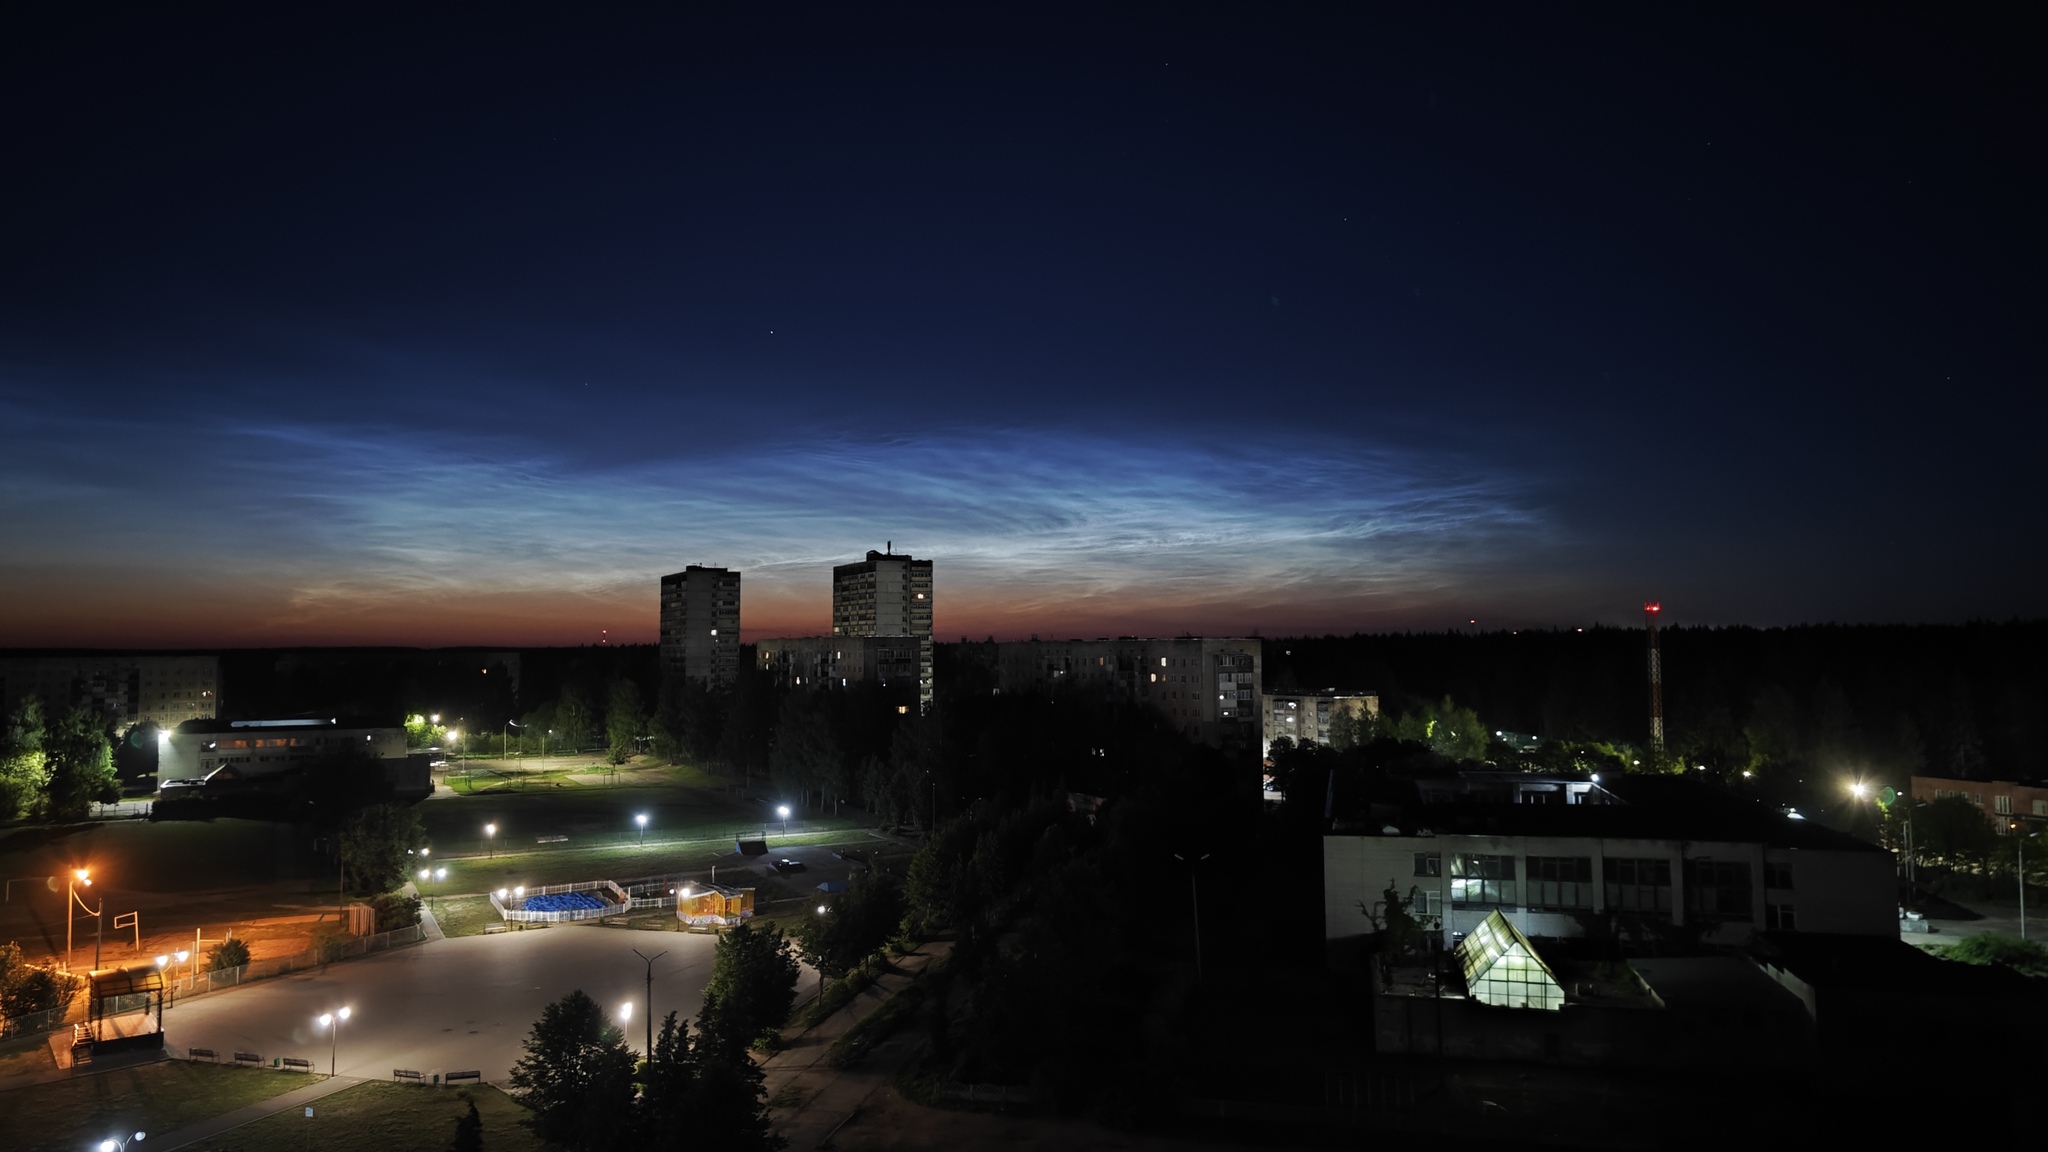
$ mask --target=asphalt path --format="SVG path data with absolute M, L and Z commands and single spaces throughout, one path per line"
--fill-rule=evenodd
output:
M 647 967 L 633 951 L 669 953 L 653 964 L 655 1028 L 670 1010 L 694 1021 L 712 971 L 715 937 L 705 934 L 642 931 L 587 925 L 563 925 L 547 929 L 438 940 L 172 1004 L 165 1016 L 166 1042 L 175 1057 L 194 1047 L 214 1049 L 224 1063 L 237 1051 L 311 1060 L 319 1073 L 328 1072 L 332 1035 L 316 1023 L 320 1015 L 346 1005 L 352 1011 L 339 1036 L 336 1070 L 342 1075 L 384 1080 L 398 1067 L 426 1073 L 479 1070 L 485 1079 L 502 1083 L 521 1054 L 521 1045 L 544 1006 L 579 988 L 597 1000 L 616 1021 L 621 1006 L 632 1003 L 625 1039 L 636 1052 L 644 1048 Z

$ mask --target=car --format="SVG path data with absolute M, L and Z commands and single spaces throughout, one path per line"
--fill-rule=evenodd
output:
M 800 861 L 788 858 L 781 858 L 775 862 L 774 866 L 778 872 L 800 872 L 806 870 L 806 866 Z
M 187 778 L 160 782 L 158 791 L 161 796 L 170 797 L 190 793 L 205 786 L 206 782 L 204 778 Z

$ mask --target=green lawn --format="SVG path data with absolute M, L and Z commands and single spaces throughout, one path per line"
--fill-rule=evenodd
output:
M 31 1036 L 12 1039 L 0 1044 L 0 1079 L 17 1076 L 56 1071 L 56 1066 L 44 1033 L 37 1033 Z
M 434 917 L 445 935 L 451 937 L 481 935 L 489 926 L 504 923 L 485 895 L 467 895 L 433 899 L 432 906 Z
M 377 1082 L 355 1086 L 316 1102 L 311 1120 L 296 1110 L 266 1118 L 214 1139 L 189 1146 L 198 1152 L 226 1152 L 250 1149 L 309 1149 L 313 1152 L 440 1152 L 449 1145 L 456 1119 L 466 1113 L 468 1101 L 474 1100 L 482 1118 L 484 1146 L 494 1152 L 542 1152 L 553 1147 L 537 1138 L 520 1123 L 527 1111 L 497 1089 L 487 1086 L 455 1090 Z
M 635 843 L 565 844 L 446 860 L 447 878 L 424 886 L 437 892 L 474 893 L 518 886 L 530 887 L 603 879 L 622 879 L 707 870 L 710 866 L 734 863 L 730 839 L 664 840 L 650 837 L 644 848 Z M 770 855 L 779 847 L 793 845 L 848 847 L 872 850 L 885 844 L 863 830 L 843 828 L 788 836 L 774 834 L 769 837 Z M 746 861 L 748 867 L 759 867 L 759 858 Z
M 112 1134 L 140 1131 L 160 1135 L 305 1086 L 323 1077 L 253 1068 L 168 1061 L 94 1074 L 0 1093 L 0 1139 L 11 1152 L 77 1152 Z

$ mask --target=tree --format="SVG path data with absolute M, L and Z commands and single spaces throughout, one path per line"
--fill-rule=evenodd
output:
M 46 805 L 50 775 L 43 747 L 45 732 L 40 699 L 28 694 L 17 705 L 0 730 L 0 821 L 19 820 L 37 815 Z
M 416 814 L 405 805 L 383 804 L 355 811 L 341 825 L 338 840 L 345 880 L 358 893 L 378 893 L 392 890 L 404 881 L 408 852 L 425 845 L 425 834 Z
M 93 803 L 119 800 L 120 794 L 113 763 L 111 743 L 97 712 L 73 706 L 50 728 L 44 741 L 48 778 L 46 789 L 48 817 L 60 821 L 84 819 Z
M 839 978 L 882 947 L 899 930 L 904 914 L 903 896 L 895 881 L 871 871 L 857 876 L 848 890 L 823 906 L 824 911 L 801 919 L 791 931 L 803 958 L 829 978 Z
M 234 938 L 227 938 L 213 945 L 208 951 L 206 971 L 218 972 L 246 966 L 251 960 L 249 948 L 244 941 Z
M 2040 977 L 2048 976 L 2048 949 L 2039 942 L 1993 933 L 1981 933 L 1946 947 L 1939 952 L 1944 958 L 1977 965 L 2006 967 L 2025 975 Z
M 449 1146 L 449 1152 L 483 1152 L 484 1146 L 482 1121 L 474 1100 L 470 1098 L 466 1115 L 456 1118 L 454 1135 Z
M 688 1024 L 671 1011 L 664 1020 L 642 1073 L 641 1114 L 644 1133 L 658 1140 L 665 1133 L 679 1131 L 690 1125 L 690 1111 L 698 1082 L 698 1058 L 691 1046 Z
M 82 985 L 81 978 L 27 964 L 17 943 L 11 941 L 0 946 L 0 1018 L 14 1018 L 55 1009 L 70 1002 Z
M 741 1152 L 774 1152 L 787 1146 L 787 1141 L 772 1134 L 764 1100 L 764 1076 L 754 1062 L 744 1054 L 708 1053 L 700 1059 L 687 1129 L 674 1129 L 679 1134 L 686 1132 L 691 1146 Z M 700 1049 L 706 1041 L 700 1034 Z
M 699 1019 L 700 1047 L 708 1043 L 710 1052 L 730 1055 L 743 1054 L 755 1041 L 787 1021 L 794 1003 L 798 965 L 791 947 L 779 929 L 753 926 L 743 922 L 722 935 L 716 944 L 714 970 L 706 988 L 704 1008 Z
M 608 754 L 611 764 L 623 764 L 634 752 L 637 739 L 644 733 L 647 723 L 640 691 L 635 683 L 624 677 L 612 682 L 606 718 L 606 728 L 608 740 Z
M 801 795 L 815 791 L 821 804 L 826 790 L 843 791 L 841 780 L 843 756 L 829 718 L 817 704 L 818 693 L 796 693 L 785 699 L 775 731 L 770 763 L 772 777 L 779 788 Z
M 629 1124 L 634 1100 L 633 1075 L 635 1061 L 620 1032 L 591 997 L 579 989 L 546 1006 L 523 1044 L 525 1055 L 514 1065 L 509 1079 L 533 1114 L 528 1123 L 540 1137 L 577 1149 L 604 1149 L 617 1143 Z
M 1979 807 L 1961 796 L 1947 796 L 1935 800 L 1919 808 L 1913 819 L 1913 836 L 1916 855 L 1954 866 L 1981 866 L 1988 861 L 1996 845 L 1996 834 Z

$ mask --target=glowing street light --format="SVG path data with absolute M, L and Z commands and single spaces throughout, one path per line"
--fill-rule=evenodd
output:
M 648 820 L 648 816 L 643 813 L 636 815 L 635 820 L 639 830 L 639 841 L 641 846 L 644 847 L 644 835 Z
M 1867 797 L 1869 790 L 1867 784 L 1861 781 L 1854 781 L 1849 784 L 1848 788 L 1852 796 L 1857 799 L 1863 799 Z
M 320 1026 L 324 1028 L 332 1027 L 330 1055 L 330 1077 L 335 1074 L 338 1049 L 338 1037 L 341 1022 L 347 1020 L 351 1013 L 351 1008 L 345 1006 L 332 1013 L 324 1013 L 317 1018 Z
M 778 807 L 777 812 L 783 824 L 785 836 L 788 834 L 787 829 L 788 820 L 791 813 L 789 806 L 783 805 Z
M 67 946 L 65 964 L 67 970 L 71 967 L 73 947 L 73 923 L 76 913 L 81 912 L 94 917 L 96 922 L 95 958 L 94 969 L 98 970 L 101 960 L 101 942 L 103 938 L 103 922 L 104 896 L 96 909 L 84 905 L 82 898 L 77 895 L 76 889 L 79 884 L 89 888 L 92 883 L 88 869 L 75 869 L 67 883 Z
M 494 823 L 487 823 L 484 827 L 484 831 L 487 838 L 487 858 L 494 858 L 494 838 L 497 827 Z
M 115 1137 L 102 1140 L 98 1147 L 100 1152 L 125 1152 L 126 1147 L 132 1142 L 142 1142 L 145 1138 L 146 1133 L 138 1131 L 127 1137 Z

